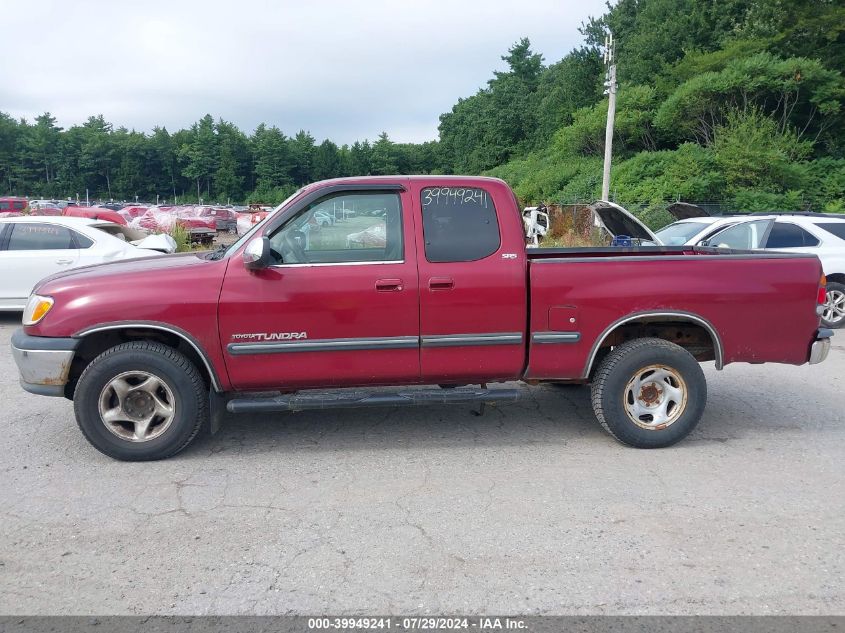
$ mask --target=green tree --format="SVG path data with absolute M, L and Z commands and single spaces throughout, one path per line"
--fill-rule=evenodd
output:
M 211 197 L 211 180 L 218 167 L 219 159 L 214 121 L 209 113 L 198 122 L 192 125 L 190 132 L 191 141 L 180 146 L 177 153 L 182 165 L 182 174 L 196 183 L 198 199 L 202 197 L 201 186 L 205 183 L 206 197 Z
M 6 190 L 9 193 L 15 193 L 14 165 L 17 159 L 16 147 L 21 133 L 21 128 L 20 124 L 6 113 L 0 111 L 0 191 Z
M 118 161 L 117 149 L 111 137 L 112 131 L 112 124 L 106 121 L 102 115 L 91 116 L 82 127 L 82 141 L 79 157 L 79 168 L 83 177 L 86 187 L 99 194 L 106 193 L 110 199 L 114 197 L 111 188 L 111 178 Z
M 546 145 L 558 129 L 572 123 L 574 114 L 577 110 L 594 105 L 602 99 L 602 77 L 604 72 L 599 54 L 596 49 L 580 48 L 570 53 L 560 61 L 552 65 L 542 74 L 533 106 L 536 110 L 537 126 L 535 136 L 535 144 L 541 147 Z
M 362 143 L 357 141 L 351 146 L 350 153 L 350 175 L 367 175 L 371 174 L 372 149 L 369 142 L 365 139 Z
M 327 139 L 322 142 L 316 149 L 314 153 L 313 166 L 313 178 L 316 180 L 323 180 L 337 177 L 343 174 L 340 153 L 337 145 Z
M 716 163 L 724 175 L 728 187 L 732 190 L 755 188 L 775 192 L 782 192 L 792 189 L 802 189 L 807 173 L 802 162 L 812 152 L 812 143 L 800 140 L 797 133 L 789 129 L 781 129 L 780 124 L 757 109 L 751 109 L 745 112 L 733 111 L 726 116 L 724 124 L 718 125 L 714 131 L 713 147 Z
M 825 68 L 819 61 L 800 58 L 780 59 L 768 53 L 761 53 L 730 62 L 723 71 L 702 73 L 685 82 L 674 91 L 657 110 L 655 125 L 669 138 L 676 140 L 695 140 L 702 143 L 712 142 L 715 129 L 723 123 L 727 114 L 738 109 L 746 112 L 757 107 L 775 119 L 781 132 L 790 127 L 797 129 L 801 135 L 808 134 L 815 138 L 822 135 L 834 125 L 842 111 L 842 102 L 845 97 L 845 82 L 839 73 Z
M 304 185 L 314 180 L 313 175 L 313 164 L 316 148 L 314 136 L 304 130 L 300 130 L 293 138 L 289 144 L 293 163 L 291 173 L 294 183 L 298 185 Z
M 511 157 L 525 152 L 530 148 L 536 135 L 537 119 L 535 96 L 543 69 L 541 55 L 532 52 L 528 38 L 523 38 L 512 46 L 502 60 L 508 62 L 508 70 L 495 72 L 487 87 L 467 99 L 460 99 L 451 112 L 441 115 L 439 130 L 443 150 L 442 155 L 447 169 L 477 173 L 506 161 Z
M 370 173 L 376 175 L 385 175 L 394 174 L 398 171 L 396 161 L 396 154 L 393 142 L 389 138 L 386 132 L 382 132 L 379 136 L 378 140 L 373 144 L 371 158 Z
M 242 199 L 244 194 L 244 184 L 251 173 L 252 167 L 252 158 L 248 138 L 233 124 L 220 119 L 215 126 L 219 156 L 214 176 L 215 192 L 219 200 Z
M 288 139 L 276 126 L 268 127 L 262 123 L 256 129 L 251 139 L 255 164 L 256 190 L 265 190 L 277 187 L 282 187 L 293 183 L 292 173 L 294 165 L 294 161 Z

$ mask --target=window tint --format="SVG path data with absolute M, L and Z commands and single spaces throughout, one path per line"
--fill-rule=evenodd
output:
M 707 241 L 710 246 L 743 250 L 762 248 L 761 247 L 762 240 L 768 227 L 771 223 L 771 220 L 756 220 L 758 221 L 742 222 L 715 234 Z
M 726 223 L 728 224 L 723 224 L 717 228 L 706 233 L 701 240 L 699 240 L 697 245 L 702 245 L 705 241 L 712 246 L 716 244 L 714 242 L 710 242 L 711 238 L 730 227 L 736 226 L 736 223 Z
M 14 201 L 13 204 L 13 208 L 16 210 L 23 210 L 26 206 L 24 202 L 22 201 Z
M 399 194 L 392 192 L 369 192 L 365 193 L 341 193 L 324 198 L 310 205 L 269 238 L 277 263 L 286 264 L 317 263 L 341 263 L 375 261 L 401 261 L 404 255 L 403 246 L 401 204 Z
M 8 245 L 8 250 L 47 250 L 70 249 L 76 248 L 70 230 L 62 226 L 47 224 L 25 223 L 17 223 L 13 226 Z
M 76 248 L 85 249 L 90 248 L 94 243 L 94 241 L 82 234 L 76 231 L 71 231 L 73 238 L 75 241 Z
M 815 225 L 826 231 L 843 240 L 845 240 L 845 222 L 833 222 L 829 223 L 820 223 Z
M 11 208 L 11 203 L 8 201 L 0 201 L 0 211 L 9 211 Z
M 477 188 L 449 187 L 432 187 L 423 189 L 421 193 L 421 200 L 426 259 L 431 262 L 463 262 L 479 260 L 496 252 L 500 245 L 500 236 L 495 209 L 492 199 L 485 190 Z
M 680 221 L 669 225 L 660 230 L 655 233 L 662 243 L 668 245 L 682 245 L 709 225 L 707 223 L 699 222 Z
M 816 246 L 819 242 L 816 238 L 800 227 L 789 222 L 775 222 L 767 240 L 766 248 L 789 248 L 809 246 Z

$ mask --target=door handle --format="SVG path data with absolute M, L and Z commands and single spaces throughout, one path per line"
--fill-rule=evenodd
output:
M 73 259 L 58 259 L 54 261 L 56 262 L 54 263 L 61 265 L 67 265 L 73 263 Z
M 433 277 L 429 279 L 429 290 L 449 290 L 454 288 L 454 279 L 447 277 Z
M 375 286 L 377 291 L 382 292 L 397 292 L 403 290 L 404 284 L 402 279 L 381 279 L 376 281 Z

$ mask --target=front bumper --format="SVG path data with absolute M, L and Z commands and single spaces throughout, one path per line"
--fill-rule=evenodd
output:
M 822 362 L 827 358 L 831 344 L 830 338 L 834 334 L 832 330 L 824 328 L 818 330 L 815 341 L 812 343 L 810 353 L 809 364 L 817 364 Z
M 11 341 L 12 355 L 19 370 L 21 386 L 30 393 L 49 396 L 64 396 L 65 387 L 67 383 L 73 357 L 80 340 L 71 338 L 36 337 L 26 335 L 21 328 L 13 333 Z

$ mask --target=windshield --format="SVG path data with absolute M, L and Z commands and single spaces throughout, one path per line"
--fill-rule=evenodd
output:
M 298 189 L 280 204 L 267 214 L 265 218 L 256 224 L 246 233 L 226 250 L 220 258 L 231 256 L 235 252 L 245 243 L 271 218 L 290 203 L 295 198 L 301 193 L 302 189 Z
M 656 235 L 663 244 L 672 246 L 677 245 L 684 245 L 692 238 L 702 230 L 708 226 L 708 223 L 700 222 L 675 222 L 656 232 Z

